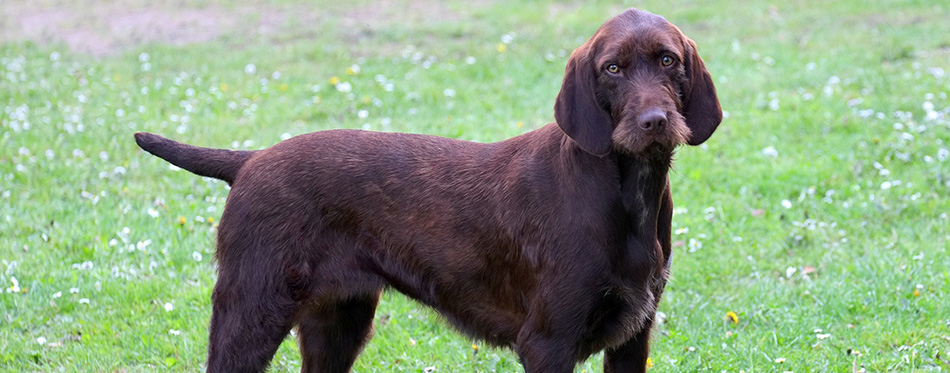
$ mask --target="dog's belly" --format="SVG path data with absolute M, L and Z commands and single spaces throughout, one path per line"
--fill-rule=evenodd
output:
M 487 251 L 467 246 L 428 250 L 417 246 L 411 255 L 406 255 L 405 248 L 393 247 L 380 248 L 373 256 L 377 266 L 376 273 L 392 288 L 432 308 L 463 333 L 498 346 L 509 346 L 514 342 L 527 314 L 528 300 L 527 295 L 535 291 L 535 280 L 519 262 L 505 261 L 504 255 L 482 255 Z M 491 251 L 497 252 L 506 248 L 494 247 Z

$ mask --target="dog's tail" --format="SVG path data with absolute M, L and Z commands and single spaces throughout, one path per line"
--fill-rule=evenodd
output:
M 140 132 L 135 134 L 136 143 L 144 150 L 174 165 L 198 175 L 220 179 L 232 185 L 238 172 L 244 164 L 255 151 L 239 151 L 198 147 L 177 142 L 152 133 Z

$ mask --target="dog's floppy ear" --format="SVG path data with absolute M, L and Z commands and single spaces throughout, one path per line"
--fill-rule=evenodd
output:
M 722 111 L 716 94 L 716 90 L 711 77 L 697 51 L 695 43 L 684 36 L 686 53 L 685 64 L 687 80 L 684 91 L 684 115 L 686 123 L 691 131 L 691 135 L 688 141 L 689 145 L 698 145 L 703 143 L 711 136 L 722 120 Z
M 589 48 L 586 44 L 574 50 L 567 64 L 561 89 L 557 97 L 554 108 L 556 121 L 562 131 L 572 139 L 584 150 L 592 154 L 600 156 L 609 153 L 612 147 L 611 135 L 613 128 L 610 115 L 598 104 L 596 94 L 596 71 L 589 53 Z

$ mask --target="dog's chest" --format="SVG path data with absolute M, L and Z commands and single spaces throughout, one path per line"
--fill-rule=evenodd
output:
M 611 279 L 603 297 L 597 301 L 594 313 L 599 313 L 592 324 L 592 343 L 606 347 L 614 346 L 627 340 L 646 327 L 656 311 L 659 294 L 665 284 L 666 272 L 663 268 L 664 260 L 658 231 L 668 231 L 659 227 L 670 222 L 659 221 L 662 202 L 668 187 L 667 178 L 669 161 L 659 160 L 625 159 L 620 161 L 621 181 L 621 197 L 626 218 L 621 221 L 618 228 L 625 233 L 618 244 L 611 270 Z
M 657 225 L 664 223 L 657 221 L 662 197 L 668 186 L 667 180 L 670 160 L 664 156 L 658 159 L 626 158 L 619 158 L 620 178 L 620 189 L 623 208 L 628 218 L 628 226 L 620 228 L 633 234 L 635 240 L 651 241 L 656 239 Z

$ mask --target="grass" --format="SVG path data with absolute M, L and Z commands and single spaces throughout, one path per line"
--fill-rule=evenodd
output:
M 528 131 L 553 120 L 552 108 L 567 56 L 605 20 L 631 4 L 664 15 L 697 42 L 717 85 L 726 120 L 705 146 L 681 149 L 671 178 L 676 202 L 673 276 L 660 308 L 666 319 L 655 330 L 651 357 L 654 371 L 781 371 L 814 372 L 947 371 L 950 346 L 950 158 L 950 4 L 929 1 L 793 2 L 777 6 L 765 1 L 593 3 L 504 2 L 378 3 L 362 0 L 344 4 L 318 1 L 318 16 L 292 16 L 278 34 L 220 38 L 208 43 L 180 46 L 152 43 L 99 58 L 71 52 L 63 46 L 8 41 L 0 49 L 0 371 L 201 371 L 206 353 L 211 288 L 216 278 L 212 258 L 214 228 L 228 191 L 225 184 L 177 171 L 134 147 L 132 132 L 146 130 L 202 146 L 262 148 L 288 136 L 332 127 L 428 133 L 477 141 L 495 141 Z M 510 351 L 486 348 L 452 331 L 435 314 L 395 293 L 386 294 L 378 310 L 376 335 L 355 366 L 357 372 L 422 371 L 517 371 L 522 369 Z M 298 371 L 301 359 L 290 336 L 273 361 L 272 371 Z M 311 9 L 291 1 L 257 3 L 261 9 Z M 600 372 L 600 356 L 595 356 L 577 371 Z

